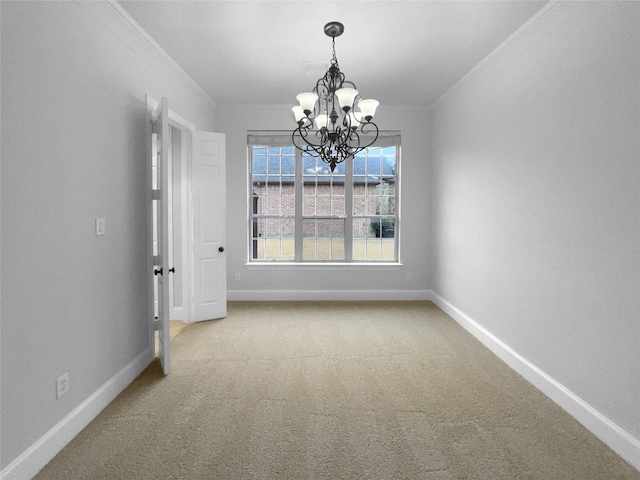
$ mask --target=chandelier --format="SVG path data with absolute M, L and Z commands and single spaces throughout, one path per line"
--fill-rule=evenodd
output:
M 379 102 L 372 99 L 362 99 L 354 83 L 345 79 L 345 75 L 340 71 L 335 51 L 335 38 L 344 32 L 344 26 L 339 22 L 328 22 L 324 28 L 325 34 L 332 38 L 333 56 L 328 70 L 324 76 L 318 80 L 312 92 L 305 92 L 297 95 L 298 105 L 292 108 L 298 127 L 292 132 L 292 140 L 296 147 L 311 156 L 319 158 L 330 166 L 332 173 L 337 164 L 351 158 L 374 143 L 378 137 L 379 131 L 377 125 L 372 120 Z

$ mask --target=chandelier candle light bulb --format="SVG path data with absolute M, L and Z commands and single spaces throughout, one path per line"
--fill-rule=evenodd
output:
M 328 70 L 323 77 L 318 80 L 312 92 L 305 92 L 296 96 L 299 105 L 292 108 L 298 127 L 292 132 L 292 141 L 298 149 L 313 157 L 319 158 L 330 166 L 332 173 L 337 164 L 353 157 L 375 143 L 379 134 L 378 126 L 372 122 L 379 101 L 371 99 L 362 100 L 354 83 L 346 80 L 345 74 L 340 71 L 335 51 L 335 38 L 344 32 L 344 26 L 339 22 L 331 22 L 324 26 L 325 34 L 332 38 L 333 56 Z

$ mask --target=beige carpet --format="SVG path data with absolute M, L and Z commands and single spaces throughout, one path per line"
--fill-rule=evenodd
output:
M 42 479 L 532 479 L 557 480 L 640 479 L 640 474 L 569 416 L 510 369 L 430 302 L 336 303 L 230 303 L 227 319 L 186 326 L 172 343 L 172 373 L 164 378 L 156 361 L 35 478 Z

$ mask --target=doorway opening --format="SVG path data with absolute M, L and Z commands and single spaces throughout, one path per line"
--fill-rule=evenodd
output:
M 191 323 L 187 302 L 188 296 L 189 272 L 188 209 L 188 191 L 187 178 L 189 130 L 170 125 L 169 146 L 169 169 L 168 173 L 170 180 L 168 223 L 169 233 L 169 257 L 167 265 L 171 271 L 167 278 L 169 286 L 169 317 L 172 332 L 181 330 L 183 323 Z M 153 202 L 153 256 L 160 255 L 158 248 L 158 215 L 157 202 Z M 158 155 L 153 155 L 152 160 L 152 190 L 158 190 Z M 154 317 L 158 317 L 158 277 L 154 275 Z M 156 141 L 154 133 L 154 146 Z M 158 150 L 154 147 L 153 152 Z
M 168 109 L 168 99 L 163 97 L 160 103 L 147 96 L 147 110 L 151 126 L 148 145 L 150 150 L 148 172 L 149 204 L 148 227 L 150 243 L 149 254 L 150 277 L 149 290 L 150 307 L 153 314 L 150 325 L 150 342 L 154 342 L 165 374 L 170 370 L 169 348 L 171 336 L 175 336 L 187 323 L 226 317 L 226 255 L 225 251 L 226 231 L 226 147 L 224 134 L 196 131 L 192 124 Z

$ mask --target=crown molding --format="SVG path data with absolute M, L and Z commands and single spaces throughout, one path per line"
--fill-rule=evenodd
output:
M 438 103 L 463 84 L 471 79 L 480 75 L 501 57 L 505 57 L 519 45 L 523 41 L 528 38 L 544 25 L 560 11 L 573 1 L 571 0 L 551 0 L 539 10 L 476 65 L 456 82 L 451 87 L 429 106 L 430 109 L 436 107 Z
M 75 3 L 86 8 L 96 15 L 100 21 L 131 49 L 136 52 L 141 51 L 158 61 L 169 66 L 178 78 L 185 81 L 195 88 L 215 106 L 216 102 L 139 24 L 135 20 L 116 0 L 94 0 L 90 1 L 76 0 Z

